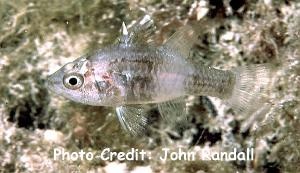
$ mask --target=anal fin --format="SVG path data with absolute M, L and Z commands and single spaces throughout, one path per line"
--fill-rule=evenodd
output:
M 183 98 L 179 98 L 174 100 L 165 102 L 158 104 L 158 109 L 163 119 L 167 122 L 174 126 L 175 125 L 180 125 L 180 127 L 184 127 L 187 123 L 186 104 L 184 99 Z

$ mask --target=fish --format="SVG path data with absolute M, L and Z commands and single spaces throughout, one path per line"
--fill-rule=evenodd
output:
M 121 29 L 121 33 L 116 42 L 113 44 L 82 56 L 73 61 L 66 64 L 47 78 L 47 85 L 48 89 L 55 93 L 73 101 L 84 104 L 95 106 L 105 106 L 115 108 L 116 114 L 123 128 L 131 134 L 137 135 L 144 131 L 149 121 L 148 116 L 147 104 L 156 104 L 160 114 L 164 119 L 171 123 L 184 118 L 186 114 L 186 103 L 185 98 L 190 95 L 199 96 L 208 96 L 217 97 L 223 100 L 238 111 L 247 111 L 255 109 L 260 103 L 269 86 L 271 77 L 271 69 L 268 64 L 253 65 L 233 68 L 232 70 L 222 70 L 196 63 L 189 58 L 191 49 L 197 40 L 197 32 L 194 27 L 187 25 L 180 27 L 165 43 L 158 45 L 151 41 L 151 36 L 155 30 L 154 20 L 149 15 L 145 15 L 139 19 L 129 29 L 123 21 Z

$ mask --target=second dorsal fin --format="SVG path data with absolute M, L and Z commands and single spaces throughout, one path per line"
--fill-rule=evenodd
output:
M 194 27 L 188 26 L 190 25 L 186 25 L 184 26 L 183 26 L 168 39 L 164 45 L 169 48 L 175 50 L 181 54 L 184 58 L 187 58 L 189 55 L 190 51 L 192 47 L 196 41 L 197 40 L 197 36 L 193 28 Z

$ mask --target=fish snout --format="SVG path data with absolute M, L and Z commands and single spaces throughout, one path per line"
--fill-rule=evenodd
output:
M 59 85 L 60 83 L 59 79 L 58 81 L 57 78 L 55 76 L 51 75 L 49 75 L 46 80 L 45 84 L 48 89 L 53 90 L 54 90 L 55 86 Z

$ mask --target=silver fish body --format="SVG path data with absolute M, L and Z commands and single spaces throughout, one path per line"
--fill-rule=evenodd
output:
M 116 106 L 128 104 L 136 104 L 159 103 L 175 99 L 187 95 L 209 95 L 224 98 L 230 94 L 233 88 L 234 82 L 234 74 L 229 71 L 223 71 L 211 68 L 202 65 L 194 66 L 179 54 L 166 47 L 121 47 L 117 45 L 103 49 L 91 55 L 78 59 L 73 62 L 74 66 L 86 65 L 88 67 L 80 67 L 86 69 L 84 75 L 85 81 L 90 80 L 79 98 L 77 94 L 73 93 L 65 96 L 72 100 L 86 104 L 102 106 Z M 62 74 L 54 74 L 49 79 L 49 88 L 53 88 L 52 90 L 58 92 L 60 89 L 62 95 L 64 95 L 64 88 L 56 89 L 55 83 L 61 83 L 63 76 L 67 73 L 74 73 L 73 69 L 69 72 L 61 71 Z
M 183 98 L 188 95 L 204 95 L 218 97 L 226 100 L 232 106 L 238 110 L 253 109 L 249 106 L 261 92 L 265 90 L 269 82 L 270 77 L 269 68 L 264 65 L 253 66 L 237 68 L 230 71 L 223 71 L 193 63 L 187 58 L 191 49 L 195 35 L 192 27 L 185 26 L 180 29 L 163 45 L 157 46 L 145 42 L 152 27 L 152 19 L 147 15 L 138 21 L 129 32 L 123 23 L 123 34 L 119 39 L 118 43 L 77 59 L 65 65 L 60 69 L 48 78 L 48 88 L 54 92 L 76 102 L 92 105 L 101 106 L 111 106 L 116 107 L 116 111 L 119 119 L 123 127 L 132 134 L 138 133 L 147 123 L 146 112 L 142 105 L 152 103 L 156 103 L 162 116 L 169 121 L 173 122 L 171 114 L 178 117 L 184 114 L 185 103 Z

